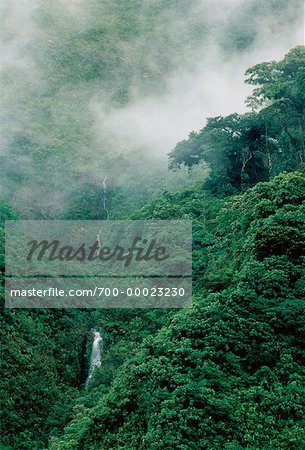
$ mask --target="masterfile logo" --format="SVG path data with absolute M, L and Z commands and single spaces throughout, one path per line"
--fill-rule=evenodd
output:
M 136 236 L 133 240 L 130 247 L 126 249 L 124 247 L 117 245 L 113 248 L 106 246 L 102 246 L 100 240 L 96 240 L 94 244 L 86 246 L 86 243 L 82 243 L 75 248 L 72 246 L 62 245 L 59 240 L 54 240 L 50 242 L 46 240 L 41 241 L 33 240 L 28 243 L 30 249 L 26 259 L 31 262 L 33 258 L 41 261 L 46 254 L 49 261 L 57 260 L 66 261 L 85 261 L 86 259 L 89 261 L 99 260 L 104 261 L 124 261 L 124 267 L 128 267 L 134 258 L 135 261 L 145 261 L 154 260 L 160 262 L 170 257 L 166 250 L 166 246 L 156 246 L 156 239 L 149 240 Z
M 190 298 L 191 290 L 192 260 L 192 225 L 190 221 L 7 221 L 6 226 L 6 266 L 7 306 L 14 307 L 182 307 L 185 300 Z M 56 302 L 48 301 L 55 298 Z

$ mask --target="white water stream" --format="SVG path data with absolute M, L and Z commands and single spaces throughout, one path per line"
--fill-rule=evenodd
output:
M 100 344 L 102 340 L 102 338 L 99 332 L 94 329 L 92 331 L 94 335 L 94 337 L 92 347 L 92 348 L 89 371 L 87 379 L 85 384 L 85 388 L 88 389 L 93 378 L 96 368 L 100 366 L 101 364 L 101 348 Z

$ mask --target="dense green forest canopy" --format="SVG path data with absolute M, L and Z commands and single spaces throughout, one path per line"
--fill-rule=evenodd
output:
M 305 231 L 304 118 L 305 46 L 296 46 L 275 61 L 255 63 L 246 71 L 246 82 L 254 91 L 247 97 L 248 112 L 202 118 L 201 131 L 193 132 L 170 151 L 168 172 L 166 158 L 150 142 L 131 140 L 122 132 L 123 122 L 114 122 L 116 130 L 108 130 L 104 123 L 147 98 L 165 99 L 161 96 L 173 88 L 169 81 L 174 73 L 196 72 L 209 61 L 207 54 L 232 63 L 268 44 L 277 43 L 300 22 L 303 2 L 296 0 L 236 0 L 223 10 L 221 1 L 172 1 L 154 0 L 51 2 L 36 1 L 15 12 L 15 2 L 3 2 L 4 38 L 12 58 L 5 56 L 1 74 L 1 90 L 3 135 L 0 155 L 3 172 L 3 198 L 0 203 L 0 251 L 1 283 L 4 277 L 4 220 L 31 218 L 108 219 L 101 209 L 101 183 L 106 174 L 109 178 L 108 205 L 112 218 L 138 220 L 191 220 L 193 224 L 193 307 L 181 310 L 91 310 L 5 309 L 2 301 L 1 350 L 2 448 L 6 450 L 71 450 L 116 449 L 299 450 L 305 447 L 305 318 L 304 303 Z M 85 389 L 94 326 L 103 335 L 102 362 L 89 389 Z M 190 82 L 201 80 L 195 77 L 179 88 L 188 92 Z M 29 26 L 19 26 L 24 15 Z M 137 120 L 148 110 L 141 108 Z
M 191 449 L 221 449 L 246 448 L 301 449 L 305 441 L 304 416 L 305 409 L 304 394 L 304 297 L 305 177 L 298 173 L 280 175 L 270 182 L 259 184 L 242 195 L 211 205 L 211 198 L 198 191 L 167 197 L 146 207 L 135 217 L 182 218 L 186 215 L 194 220 L 194 261 L 196 276 L 193 308 L 179 312 L 154 336 L 145 337 L 136 354 L 129 358 L 119 371 L 107 394 L 102 395 L 91 407 L 82 396 L 75 406 L 75 418 L 68 424 L 62 437 L 51 439 L 51 449 L 67 448 L 118 448 L 161 449 L 168 448 Z
M 50 449 L 139 448 L 263 448 L 300 449 L 304 442 L 304 332 L 305 180 L 305 176 L 298 172 L 279 175 L 269 182 L 260 183 L 243 194 L 219 199 L 201 187 L 176 194 L 165 193 L 132 215 L 134 219 L 191 219 L 193 223 L 194 306 L 177 314 L 172 311 L 42 310 L 4 311 L 2 330 L 3 379 L 2 384 L 4 443 L 10 448 L 44 448 L 48 439 Z M 98 325 L 104 337 L 103 362 L 90 391 L 83 390 L 90 347 L 90 329 Z M 5 219 L 17 217 L 3 204 L 1 211 Z

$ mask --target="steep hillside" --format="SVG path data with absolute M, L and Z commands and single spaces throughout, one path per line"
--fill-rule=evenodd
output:
M 177 199 L 180 208 L 175 217 L 196 216 L 195 239 L 198 255 L 205 253 L 203 275 L 197 280 L 193 308 L 182 311 L 174 316 L 169 325 L 154 336 L 145 338 L 139 349 L 117 373 L 109 392 L 103 396 L 103 388 L 96 387 L 95 405 L 89 408 L 84 397 L 80 397 L 74 411 L 74 418 L 67 426 L 62 438 L 51 438 L 50 449 L 106 449 L 113 448 L 162 449 L 166 448 L 189 449 L 238 449 L 301 449 L 305 441 L 304 364 L 305 312 L 304 307 L 305 177 L 298 173 L 280 175 L 270 182 L 259 184 L 242 195 L 227 200 L 214 220 L 211 233 L 198 234 L 206 222 L 204 202 L 198 210 L 198 192 L 181 199 L 164 197 L 159 203 L 147 207 L 145 212 L 154 211 L 152 218 L 167 218 L 175 211 Z M 195 265 L 199 262 L 195 253 Z

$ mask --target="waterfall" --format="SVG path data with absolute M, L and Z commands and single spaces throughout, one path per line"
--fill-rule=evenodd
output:
M 108 219 L 109 217 L 109 212 L 107 208 L 107 195 L 108 191 L 107 180 L 107 176 L 105 176 L 102 183 L 102 192 L 103 196 L 102 197 L 102 203 L 105 214 L 105 218 Z M 100 248 L 101 248 L 101 230 L 97 233 L 96 237 L 96 241 L 98 244 L 98 249 L 95 255 L 93 256 L 98 256 Z
M 92 351 L 91 354 L 89 371 L 85 386 L 86 389 L 88 389 L 94 375 L 96 368 L 100 366 L 101 364 L 101 354 L 100 343 L 102 340 L 102 338 L 99 332 L 94 329 L 92 329 L 94 336 L 92 347 Z
M 108 219 L 107 199 L 108 186 L 107 185 L 107 176 L 105 176 L 103 182 L 102 181 L 103 191 L 103 208 L 106 214 L 106 219 Z

